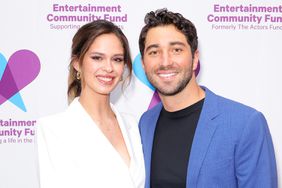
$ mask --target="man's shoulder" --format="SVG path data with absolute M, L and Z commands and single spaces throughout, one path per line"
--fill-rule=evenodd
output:
M 223 112 L 232 112 L 232 113 L 240 111 L 240 112 L 249 113 L 257 112 L 258 111 L 254 108 L 248 105 L 242 103 L 238 101 L 228 98 L 225 97 L 220 95 L 215 94 L 206 88 L 206 100 L 209 100 L 216 101 L 217 105 L 219 110 Z
M 148 118 L 152 116 L 154 116 L 160 112 L 163 106 L 161 102 L 159 102 L 159 103 L 155 105 L 155 106 L 150 109 L 149 109 L 143 113 L 141 118 Z
M 151 125 L 153 125 L 157 120 L 159 116 L 160 110 L 161 112 L 162 106 L 163 106 L 161 102 L 159 103 L 152 108 L 144 112 L 141 117 L 139 121 L 139 129 L 141 130 L 146 129 L 150 129 Z
M 218 104 L 223 112 L 229 112 L 234 113 L 239 112 L 248 114 L 250 113 L 259 112 L 256 109 L 250 106 L 235 100 L 227 98 L 220 96 L 218 96 Z
M 239 137 L 245 131 L 249 131 L 258 133 L 259 132 L 264 133 L 267 129 L 267 122 L 264 116 L 261 112 L 256 109 L 252 107 L 237 101 L 214 94 L 208 99 L 216 102 L 208 103 L 217 105 L 215 107 L 208 105 L 205 107 L 209 109 L 209 112 L 214 115 L 214 120 L 219 124 L 217 132 L 222 134 L 217 135 L 224 135 L 224 132 L 227 132 L 233 135 L 233 137 L 239 139 L 238 135 Z

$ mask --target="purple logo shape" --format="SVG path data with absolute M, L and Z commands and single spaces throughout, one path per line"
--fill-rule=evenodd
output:
M 0 53 L 1 58 L 0 59 L 0 105 L 9 100 L 21 109 L 21 110 L 26 111 L 25 105 L 24 104 L 19 93 L 19 91 L 32 82 L 38 75 L 40 71 L 40 61 L 36 54 L 29 50 L 19 50 L 14 53 L 9 59 L 7 63 L 5 59 Z

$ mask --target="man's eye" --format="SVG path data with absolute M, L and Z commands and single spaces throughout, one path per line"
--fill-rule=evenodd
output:
M 183 51 L 181 48 L 176 48 L 172 51 L 175 53 L 179 53 Z
M 151 55 L 155 55 L 159 52 L 155 51 L 151 51 L 147 54 Z

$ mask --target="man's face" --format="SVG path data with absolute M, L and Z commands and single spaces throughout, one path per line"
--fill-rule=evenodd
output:
M 143 58 L 143 66 L 148 79 L 161 95 L 166 96 L 170 96 L 175 95 L 182 91 L 187 85 L 193 76 L 193 72 L 196 68 L 197 63 L 198 59 L 198 52 L 196 52 L 193 60 L 190 46 L 187 42 L 185 35 L 180 32 L 174 25 L 166 25 L 164 26 L 158 26 L 153 28 L 148 31 L 145 42 L 145 46 Z

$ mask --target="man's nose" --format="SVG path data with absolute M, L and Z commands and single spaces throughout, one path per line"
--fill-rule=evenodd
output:
M 171 55 L 167 52 L 163 52 L 162 55 L 162 59 L 161 64 L 166 67 L 167 66 L 168 66 L 172 64 L 172 60 Z

